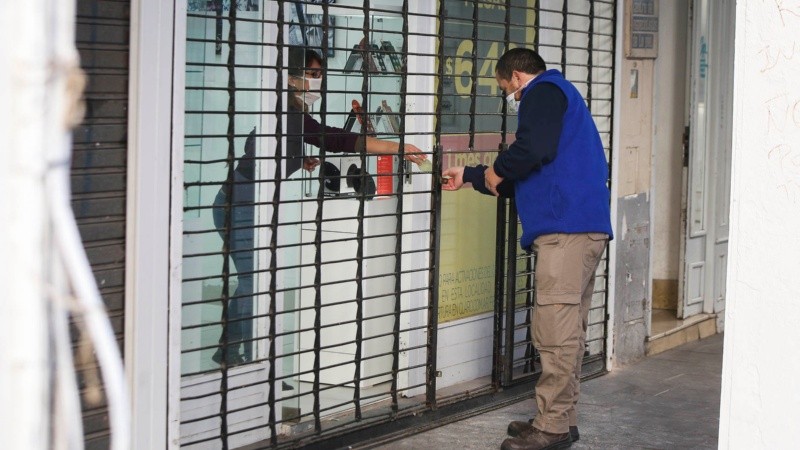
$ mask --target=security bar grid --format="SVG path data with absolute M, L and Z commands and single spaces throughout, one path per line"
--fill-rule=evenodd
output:
M 508 386 L 536 379 L 536 355 L 531 346 L 529 314 L 533 303 L 533 258 L 519 250 L 514 200 L 498 200 L 493 306 L 489 314 L 493 326 L 491 374 L 469 383 L 439 387 L 439 337 L 442 320 L 439 307 L 442 210 L 452 207 L 441 192 L 439 178 L 406 161 L 406 144 L 418 145 L 431 161 L 434 175 L 449 165 L 446 155 L 496 155 L 512 142 L 517 118 L 505 116 L 505 105 L 495 85 L 493 66 L 504 49 L 525 45 L 540 51 L 550 67 L 558 67 L 583 91 L 597 121 L 610 161 L 615 5 L 614 1 L 480 0 L 443 0 L 428 11 L 410 0 L 375 0 L 330 2 L 273 0 L 187 0 L 183 208 L 182 229 L 180 446 L 188 448 L 278 448 L 322 444 L 343 435 L 430 411 Z M 607 259 L 599 268 L 587 360 L 590 375 L 603 372 Z M 312 78 L 316 69 L 322 74 L 320 99 L 313 104 L 298 86 Z M 396 145 L 397 151 L 378 155 L 361 151 L 374 137 Z M 319 69 L 296 55 L 310 48 L 324 61 Z M 436 44 L 425 48 L 410 44 L 427 39 Z M 348 138 L 339 128 L 359 136 Z
M 549 67 L 558 67 L 583 94 L 598 126 L 608 162 L 611 158 L 614 67 L 614 28 L 616 21 L 614 2 L 562 2 L 541 0 L 536 17 L 536 41 L 535 45 Z M 535 291 L 534 280 L 535 255 L 523 252 L 519 246 L 520 227 L 513 199 L 507 202 L 507 209 L 499 209 L 498 222 L 506 225 L 498 228 L 498 250 L 504 242 L 506 258 L 496 269 L 499 276 L 505 277 L 505 285 L 499 285 L 498 289 L 504 288 L 504 310 L 513 312 L 502 317 L 506 320 L 496 322 L 498 329 L 502 326 L 505 345 L 499 363 L 503 368 L 497 371 L 503 374 L 501 383 L 506 386 L 531 380 L 537 374 L 538 355 L 533 347 L 530 312 L 533 308 Z M 592 377 L 603 373 L 605 369 L 607 318 L 606 301 L 608 294 L 608 253 L 606 252 L 596 273 L 594 297 L 590 311 L 584 359 L 583 378 Z

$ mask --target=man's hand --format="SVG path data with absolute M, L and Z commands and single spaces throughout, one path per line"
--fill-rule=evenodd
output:
M 497 190 L 497 186 L 503 181 L 503 178 L 497 175 L 491 165 L 484 171 L 484 179 L 486 188 L 495 195 L 499 197 Z
M 442 190 L 454 191 L 459 190 L 464 184 L 463 180 L 464 166 L 455 166 L 447 169 L 442 172 Z
M 320 163 L 319 159 L 311 157 L 305 157 L 303 161 L 303 169 L 309 172 L 312 172 Z

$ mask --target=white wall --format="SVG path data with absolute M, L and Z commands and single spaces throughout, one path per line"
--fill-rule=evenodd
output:
M 732 203 L 730 229 L 730 256 L 721 403 L 720 448 L 789 448 L 800 439 L 800 378 L 800 359 L 794 350 L 800 335 L 800 286 L 797 282 L 800 250 L 800 101 L 800 58 L 794 57 L 800 40 L 800 6 L 796 3 L 741 1 L 737 3 L 735 49 L 732 184 Z
M 624 58 L 622 62 L 620 73 L 622 84 L 622 95 L 619 100 L 622 108 L 620 120 L 621 135 L 619 152 L 620 166 L 617 183 L 619 197 L 623 197 L 650 192 L 651 174 L 652 123 L 653 99 L 653 81 L 654 61 L 650 59 L 636 60 Z
M 682 135 L 684 130 L 685 90 L 687 71 L 686 62 L 687 40 L 687 25 L 689 6 L 689 0 L 674 0 L 659 3 L 659 54 L 655 61 L 654 80 L 654 111 L 652 161 L 652 202 L 653 210 L 652 275 L 653 279 L 677 280 L 679 268 L 680 227 L 682 150 Z

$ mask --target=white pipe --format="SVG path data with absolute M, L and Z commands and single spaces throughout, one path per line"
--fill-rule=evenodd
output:
M 68 164 L 64 162 L 53 167 L 47 177 L 49 206 L 55 235 L 55 243 L 79 303 L 79 314 L 83 316 L 86 328 L 94 345 L 101 371 L 108 404 L 112 441 L 111 450 L 123 450 L 128 448 L 129 439 L 127 398 L 124 373 L 120 354 L 113 331 L 107 316 L 77 229 L 69 201 L 69 179 Z
M 85 253 L 72 210 L 70 200 L 70 173 L 71 141 L 70 130 L 79 114 L 76 110 L 83 86 L 83 78 L 78 65 L 78 55 L 75 46 L 75 1 L 51 0 L 39 14 L 51 14 L 48 26 L 52 34 L 45 44 L 52 52 L 49 65 L 52 72 L 48 78 L 53 87 L 54 93 L 45 107 L 52 133 L 48 133 L 45 149 L 48 154 L 49 169 L 45 178 L 45 186 L 55 246 L 78 304 L 76 316 L 83 319 L 83 323 L 95 349 L 101 371 L 108 407 L 111 432 L 111 450 L 126 450 L 129 445 L 129 424 L 125 378 L 120 353 L 87 257 Z
M 55 246 L 73 291 L 78 301 L 77 315 L 82 318 L 95 349 L 103 378 L 104 389 L 108 403 L 112 450 L 126 450 L 130 443 L 127 398 L 122 360 L 116 340 L 80 237 L 70 201 L 70 182 L 69 175 L 72 144 L 70 130 L 76 115 L 75 109 L 82 90 L 82 77 L 78 63 L 78 54 L 75 48 L 75 1 L 50 0 L 48 7 L 50 11 L 54 11 L 52 44 L 54 53 L 49 64 L 54 72 L 50 78 L 63 95 L 53 95 L 48 109 L 52 116 L 53 132 L 46 147 L 50 169 L 46 175 L 45 184 Z
M 54 392 L 51 410 L 51 448 L 55 450 L 80 450 L 84 449 L 80 393 L 75 370 L 68 322 L 71 300 L 70 289 L 63 261 L 51 245 L 49 263 L 50 273 L 49 280 L 51 286 L 48 290 L 51 355 L 51 370 L 56 372 L 50 376 L 55 380 L 53 388 Z M 61 54 L 68 55 L 76 66 L 73 24 L 65 19 L 74 17 L 75 11 L 71 1 L 55 6 L 53 0 L 48 0 L 45 11 L 44 31 L 45 41 L 42 50 L 45 54 L 48 73 L 46 85 L 48 103 L 44 105 L 43 117 L 46 129 L 62 131 L 45 134 L 44 158 L 49 163 L 55 148 L 64 147 L 68 155 L 70 143 L 69 126 L 64 116 L 77 99 L 66 98 L 69 73 L 64 73 L 60 65 L 53 66 L 53 60 L 58 61 Z M 43 187 L 48 191 L 48 172 L 45 172 Z M 50 233 L 57 225 L 50 228 Z
M 52 335 L 51 341 L 55 354 L 55 374 L 56 378 L 55 389 L 55 399 L 52 414 L 52 432 L 53 436 L 51 446 L 52 450 L 83 450 L 83 426 L 79 388 L 75 373 L 72 351 L 71 338 L 68 325 L 69 309 L 68 299 L 52 290 L 51 299 L 51 311 L 50 316 Z M 60 260 L 50 266 L 63 266 Z M 54 283 L 54 285 L 64 285 L 63 281 Z M 63 275 L 63 271 L 53 271 Z

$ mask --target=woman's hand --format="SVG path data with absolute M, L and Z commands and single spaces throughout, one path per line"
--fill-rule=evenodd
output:
M 399 154 L 401 149 L 398 143 L 391 141 L 378 139 L 367 135 L 365 145 L 367 153 L 382 155 L 390 154 L 395 155 Z M 412 144 L 406 143 L 403 147 L 404 152 L 403 153 L 404 159 L 418 165 L 427 160 L 429 158 L 419 148 Z
M 311 157 L 305 157 L 303 161 L 303 169 L 309 172 L 312 172 L 316 167 L 320 165 L 320 163 L 319 159 Z
M 404 144 L 404 149 L 405 153 L 403 158 L 415 164 L 420 165 L 424 161 L 428 159 L 427 155 L 423 153 L 419 148 L 412 144 Z

